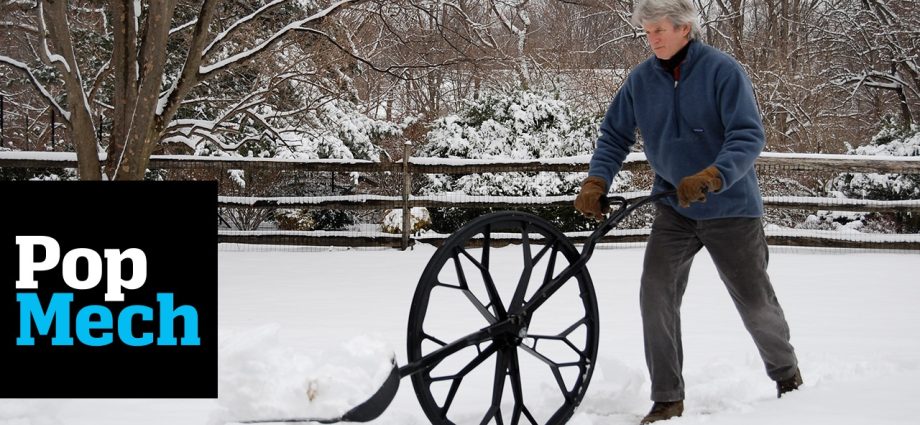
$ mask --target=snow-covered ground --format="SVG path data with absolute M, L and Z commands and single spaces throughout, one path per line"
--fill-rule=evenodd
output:
M 367 396 L 387 372 L 388 353 L 395 353 L 398 364 L 405 364 L 406 323 L 415 286 L 434 248 L 422 245 L 407 253 L 394 250 L 307 252 L 269 250 L 250 252 L 222 249 L 219 256 L 220 400 L 0 400 L 0 425 L 212 425 L 233 417 L 285 414 L 321 415 L 338 413 Z M 920 279 L 917 274 L 920 258 L 917 253 L 868 253 L 775 247 L 771 255 L 770 273 L 790 324 L 806 386 L 779 400 L 716 272 L 704 250 L 697 258 L 682 309 L 687 393 L 685 416 L 668 424 L 806 424 L 810 425 L 917 424 L 914 404 L 920 396 Z M 600 306 L 601 334 L 598 365 L 584 400 L 570 424 L 636 424 L 650 406 L 637 300 L 643 248 L 598 249 L 589 264 Z M 374 424 L 399 425 L 428 424 L 407 378 L 392 405 Z M 493 250 L 493 266 L 515 263 L 517 251 L 505 247 Z M 453 407 L 478 418 L 487 406 L 469 402 Z

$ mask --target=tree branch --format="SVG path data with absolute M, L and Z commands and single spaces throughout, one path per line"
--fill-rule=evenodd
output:
M 368 0 L 339 0 L 324 9 L 305 19 L 293 22 L 270 36 L 266 40 L 254 47 L 235 54 L 228 58 L 209 65 L 204 65 L 199 68 L 199 73 L 202 78 L 208 78 L 230 67 L 238 65 L 247 62 L 252 59 L 257 55 L 268 49 L 289 34 L 298 30 L 310 29 L 304 25 L 319 23 L 329 16 L 344 8 L 362 3 Z
M 209 33 L 208 28 L 216 10 L 219 0 L 205 0 L 196 20 L 193 34 L 185 62 L 179 76 L 174 82 L 171 88 L 159 99 L 157 111 L 157 127 L 160 132 L 176 113 L 181 105 L 182 100 L 200 80 L 199 68 L 204 54 L 203 49 Z
M 201 53 L 203 57 L 209 54 L 215 46 L 229 36 L 235 33 L 245 24 L 255 19 L 263 13 L 280 5 L 289 1 L 290 0 L 275 0 L 263 6 L 251 14 L 236 21 L 228 28 L 216 36 L 208 46 L 203 49 Z
M 68 121 L 70 117 L 70 113 L 59 105 L 54 98 L 35 76 L 32 72 L 30 67 L 24 63 L 15 60 L 6 56 L 0 55 L 0 63 L 2 63 L 19 70 L 26 74 L 32 84 L 41 95 L 43 97 L 52 105 L 53 105 L 58 114 Z

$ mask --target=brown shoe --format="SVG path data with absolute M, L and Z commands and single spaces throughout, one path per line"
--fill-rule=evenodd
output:
M 683 412 L 683 401 L 674 401 L 672 402 L 655 402 L 649 413 L 641 420 L 640 425 L 644 425 L 681 416 Z
M 803 384 L 803 380 L 800 372 L 797 367 L 795 374 L 790 378 L 781 381 L 777 381 L 777 397 L 781 398 L 783 394 L 796 390 Z

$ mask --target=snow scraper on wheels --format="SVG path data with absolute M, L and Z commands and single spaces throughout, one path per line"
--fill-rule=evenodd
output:
M 301 422 L 366 422 L 377 418 L 395 397 L 402 377 L 410 376 L 419 402 L 432 424 L 476 423 L 552 425 L 566 423 L 582 400 L 594 370 L 598 345 L 598 309 L 592 281 L 586 266 L 599 240 L 639 207 L 674 193 L 667 192 L 630 200 L 618 196 L 604 199 L 609 205 L 618 206 L 589 237 L 579 255 L 573 244 L 549 222 L 532 214 L 510 211 L 491 213 L 472 220 L 447 238 L 429 261 L 420 279 L 410 309 L 407 344 L 408 364 L 400 367 L 395 363 L 385 382 L 368 400 L 336 418 L 293 418 L 249 420 L 242 423 Z M 511 240 L 521 252 L 521 272 L 506 273 L 507 266 L 492 268 L 492 248 L 508 245 Z M 465 405 L 462 410 L 452 410 L 460 399 L 486 405 L 478 411 Z M 464 312 L 474 320 L 472 331 L 462 323 Z M 546 379 L 534 381 L 529 378 L 534 374 L 544 374 Z

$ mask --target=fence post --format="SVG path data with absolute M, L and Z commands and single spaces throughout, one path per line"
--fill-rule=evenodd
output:
M 403 170 L 403 187 L 402 194 L 403 200 L 402 235 L 401 249 L 404 250 L 408 249 L 409 243 L 409 238 L 411 230 L 411 211 L 409 202 L 409 198 L 411 193 L 411 177 L 409 173 L 409 159 L 410 149 L 412 145 L 411 140 L 404 143 L 402 172 Z
M 5 96 L 0 95 L 0 147 L 5 147 L 4 132 L 4 127 L 5 119 L 4 110 Z
M 55 148 L 55 112 L 53 108 L 50 108 L 50 114 L 51 112 L 50 121 L 50 138 L 52 152 Z

